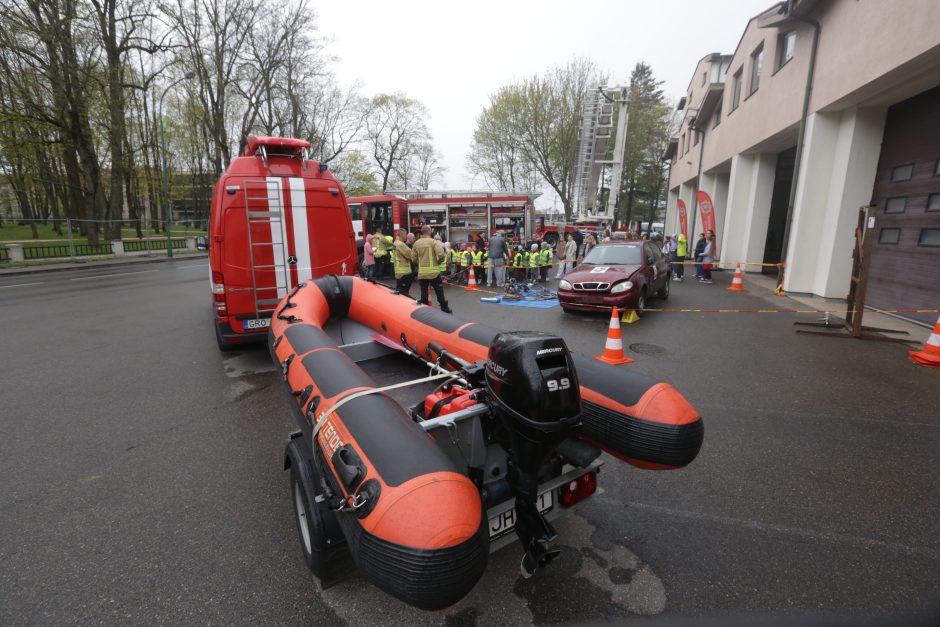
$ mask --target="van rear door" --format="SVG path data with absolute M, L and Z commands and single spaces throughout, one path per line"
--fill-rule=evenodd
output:
M 263 179 L 245 179 L 241 181 L 241 195 L 245 204 L 234 202 L 225 207 L 224 219 L 225 241 L 223 260 L 231 310 L 240 319 L 268 316 L 283 296 L 295 285 L 308 279 L 331 274 L 352 274 L 358 265 L 351 221 L 341 192 L 328 190 L 331 182 L 297 177 L 268 177 Z

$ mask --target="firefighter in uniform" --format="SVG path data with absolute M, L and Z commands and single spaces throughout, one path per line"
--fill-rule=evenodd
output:
M 377 228 L 372 240 L 375 251 L 374 255 L 376 266 L 375 278 L 380 279 L 384 277 L 386 273 L 386 268 L 388 260 L 388 249 L 385 238 L 380 228 Z
M 419 297 L 418 303 L 429 305 L 429 295 L 428 288 L 433 287 L 442 312 L 447 313 L 453 313 L 446 302 L 440 272 L 441 265 L 446 259 L 445 250 L 439 242 L 431 238 L 431 227 L 426 225 L 421 228 L 421 236 L 414 244 L 414 255 L 418 263 Z
M 396 282 L 396 289 L 401 293 L 410 296 L 409 292 L 413 279 L 412 268 L 411 263 L 414 258 L 414 253 L 408 246 L 406 242 L 407 232 L 405 229 L 399 229 L 391 251 L 395 274 Z

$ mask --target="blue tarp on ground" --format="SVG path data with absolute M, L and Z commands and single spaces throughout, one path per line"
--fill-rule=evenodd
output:
M 499 303 L 489 303 L 492 304 L 497 304 L 521 307 L 536 308 L 551 308 L 558 305 L 558 298 L 550 300 L 505 300 L 501 299 Z

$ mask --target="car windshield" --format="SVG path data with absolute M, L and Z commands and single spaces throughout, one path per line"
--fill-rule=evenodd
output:
M 642 246 L 637 245 L 617 246 L 601 246 L 593 248 L 583 260 L 583 264 L 594 265 L 641 265 Z

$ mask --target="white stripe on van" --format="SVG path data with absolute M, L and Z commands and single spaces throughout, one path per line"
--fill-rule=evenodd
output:
M 308 219 L 305 181 L 301 178 L 288 178 L 292 211 L 292 222 L 295 247 L 295 254 L 297 258 L 297 265 L 298 281 L 302 282 L 312 278 L 310 245 L 309 240 Z
M 279 218 L 269 220 L 271 232 L 272 250 L 275 268 L 276 283 L 278 299 L 286 295 L 288 281 L 286 267 L 287 255 L 283 197 L 281 187 L 280 177 L 267 177 L 266 181 L 268 208 L 269 213 L 278 212 Z

